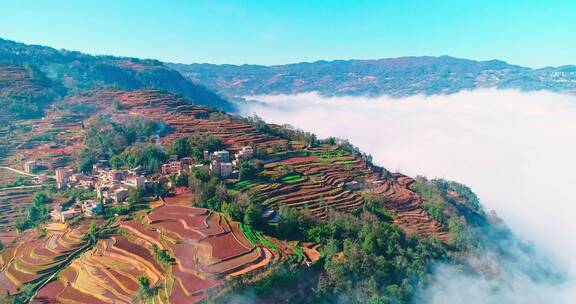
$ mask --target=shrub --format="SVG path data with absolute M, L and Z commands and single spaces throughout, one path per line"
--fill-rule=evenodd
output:
M 152 290 L 150 286 L 150 281 L 148 277 L 144 276 L 139 276 L 138 278 L 139 292 L 141 299 L 145 299 L 149 297 L 153 294 Z

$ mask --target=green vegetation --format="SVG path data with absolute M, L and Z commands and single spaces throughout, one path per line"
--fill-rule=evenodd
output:
M 138 277 L 139 295 L 142 300 L 143 300 L 152 296 L 153 294 L 153 290 L 150 285 L 150 281 L 148 277 L 144 276 L 140 276 Z
M 304 260 L 305 258 L 303 250 L 297 245 L 293 245 L 292 248 L 294 251 L 297 257 L 299 262 Z
M 170 256 L 168 250 L 164 250 L 160 249 L 157 245 L 153 244 L 152 247 L 153 252 L 156 258 L 162 265 L 167 266 L 171 264 L 174 260 L 174 258 Z
M 448 220 L 448 216 L 444 212 L 443 200 L 439 194 L 431 187 L 421 182 L 417 182 L 413 188 L 415 192 L 419 194 L 423 201 L 423 207 L 426 212 L 434 219 L 440 223 L 446 226 Z
M 78 200 L 96 200 L 97 196 L 96 192 L 92 190 L 88 190 L 80 188 L 61 189 L 57 189 L 54 187 L 48 188 L 48 192 L 52 194 L 56 194 L 64 196 L 69 198 L 68 202 L 64 205 L 65 207 L 69 206 Z
M 0 102 L 4 108 L 13 114 L 15 118 L 22 119 L 32 119 L 41 117 L 45 106 L 52 101 L 62 97 L 65 93 L 64 88 L 60 85 L 47 78 L 37 67 L 27 63 L 25 63 L 21 66 L 14 69 L 21 73 L 28 83 L 30 87 L 26 89 L 22 89 L 18 87 L 13 87 L 0 83 L 0 89 L 3 97 Z
M 362 298 L 354 298 L 354 290 L 364 290 L 367 294 L 357 296 L 372 298 L 379 297 L 393 301 L 408 301 L 418 281 L 423 282 L 428 272 L 427 265 L 431 260 L 440 261 L 447 259 L 446 251 L 440 243 L 406 236 L 399 228 L 389 223 L 378 220 L 376 216 L 370 213 L 359 215 L 332 213 L 326 223 L 321 224 L 308 232 L 307 236 L 314 241 L 319 241 L 323 246 L 322 255 L 324 263 L 324 269 L 328 275 L 320 277 L 317 293 L 321 298 L 332 297 L 339 294 L 352 295 L 351 303 L 362 302 Z M 411 277 L 418 280 L 405 280 Z
M 235 183 L 233 187 L 234 189 L 239 191 L 242 190 L 246 189 L 257 183 L 257 181 L 253 180 L 242 180 L 242 181 Z
M 135 188 L 129 188 L 128 193 L 126 198 L 126 202 L 127 202 L 131 205 L 135 204 L 142 201 L 144 194 L 142 191 Z
M 255 286 L 255 291 L 256 295 L 263 296 L 269 293 L 276 288 L 282 288 L 294 280 L 297 276 L 297 270 L 285 264 L 281 264 L 274 268 L 270 274 L 269 274 L 261 281 Z
M 239 167 L 239 178 L 241 181 L 253 179 L 257 178 L 263 167 L 261 162 L 257 160 L 249 160 L 251 161 L 246 161 L 241 163 Z
M 22 186 L 26 184 L 26 178 L 22 176 L 19 176 L 15 181 L 9 184 L 7 184 L 3 187 L 15 187 Z
M 302 212 L 294 208 L 290 208 L 283 205 L 280 209 L 280 216 L 282 220 L 275 226 L 270 231 L 282 239 L 294 240 L 295 239 L 300 240 L 305 238 L 306 232 L 307 230 L 312 228 L 314 224 L 313 218 L 309 216 L 304 212 Z
M 167 155 L 176 155 L 180 158 L 187 157 L 193 157 L 197 161 L 203 161 L 203 151 L 214 151 L 223 149 L 224 147 L 223 143 L 218 139 L 212 136 L 206 135 L 208 136 L 197 136 L 188 138 L 186 137 L 176 139 L 166 150 Z
M 269 135 L 291 140 L 304 142 L 307 146 L 312 147 L 316 146 L 318 143 L 318 141 L 315 134 L 296 129 L 291 126 L 287 125 L 279 126 L 272 126 L 268 124 L 262 119 L 258 115 L 254 115 L 243 119 L 243 122 L 247 123 L 255 128 L 256 132 Z
M 278 249 L 278 246 L 266 238 L 262 233 L 262 232 L 255 230 L 252 226 L 248 224 L 244 224 L 240 223 L 240 227 L 243 232 L 249 241 L 255 245 L 260 245 L 273 249 Z
M 129 168 L 135 168 L 140 165 L 146 172 L 151 173 L 158 172 L 160 169 L 162 164 L 167 158 L 163 151 L 154 144 L 150 143 L 137 143 L 126 148 L 119 156 L 111 158 L 111 163 L 116 167 L 125 166 Z
M 146 143 L 151 136 L 157 134 L 161 131 L 166 129 L 163 123 L 148 120 L 142 117 L 129 117 L 121 122 L 116 122 L 105 116 L 98 116 L 98 118 L 86 128 L 86 148 L 80 154 L 78 166 L 81 172 L 87 173 L 91 172 L 93 164 L 99 159 L 110 159 L 111 164 L 115 167 L 119 167 L 123 165 L 133 168 L 139 165 L 143 166 L 149 172 L 157 171 L 165 156 L 154 144 Z
M 480 211 L 481 209 L 479 198 L 477 196 L 469 187 L 463 184 L 452 181 L 447 181 L 443 179 L 433 179 L 432 182 L 439 188 L 445 191 L 453 191 L 457 193 L 466 199 L 466 200 L 471 206 L 475 211 Z
M 230 203 L 225 201 L 221 205 L 221 211 L 227 218 L 232 219 L 237 219 L 242 217 L 242 211 L 238 205 L 234 203 Z
M 93 223 L 91 223 L 87 232 L 86 233 L 85 239 L 89 240 L 91 243 L 92 244 L 96 244 L 100 232 L 98 227 Z
M 455 182 L 451 182 L 439 179 L 430 181 L 423 177 L 417 177 L 413 190 L 420 195 L 423 200 L 423 208 L 430 216 L 443 225 L 452 235 L 451 244 L 461 249 L 472 246 L 472 237 L 469 231 L 465 227 L 465 221 L 471 221 L 475 224 L 483 224 L 484 222 L 482 214 L 478 199 L 476 195 L 466 186 Z M 464 201 L 457 200 L 447 192 L 454 191 L 463 197 Z
M 298 183 L 306 179 L 306 178 L 296 173 L 297 174 L 293 174 L 283 177 L 280 181 L 287 184 L 291 184 Z
M 26 219 L 21 220 L 16 223 L 16 228 L 20 231 L 35 227 L 44 222 L 48 218 L 49 214 L 48 215 L 49 208 L 48 204 L 52 202 L 48 195 L 44 192 L 38 192 L 34 194 L 32 202 L 32 206 L 28 210 Z

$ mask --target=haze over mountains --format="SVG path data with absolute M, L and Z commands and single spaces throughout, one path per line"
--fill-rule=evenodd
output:
M 450 94 L 465 90 L 494 87 L 501 89 L 517 89 L 525 91 L 543 90 L 576 93 L 576 66 L 549 67 L 536 69 L 509 64 L 501 60 L 477 61 L 446 56 L 436 57 L 424 57 L 407 57 L 372 60 L 349 60 L 321 61 L 272 66 L 250 65 L 178 64 L 166 64 L 182 73 L 187 78 L 200 83 L 227 96 L 235 96 L 293 94 L 315 91 L 324 96 L 376 96 L 387 95 L 395 97 L 402 97 L 419 94 L 429 95 L 438 94 Z

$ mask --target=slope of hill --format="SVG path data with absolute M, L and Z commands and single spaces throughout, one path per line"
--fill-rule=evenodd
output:
M 41 223 L 36 228 L 6 235 L 0 263 L 0 290 L 24 297 L 33 297 L 33 303 L 68 301 L 115 301 L 121 303 L 140 302 L 139 278 L 145 275 L 154 289 L 151 296 L 157 303 L 194 303 L 208 297 L 223 302 L 237 294 L 248 295 L 256 302 L 332 303 L 345 295 L 353 303 L 397 301 L 409 303 L 419 287 L 430 283 L 433 263 L 442 262 L 456 264 L 472 273 L 483 273 L 483 269 L 466 261 L 487 248 L 494 248 L 495 255 L 515 241 L 512 235 L 495 219 L 484 212 L 470 189 L 457 183 L 419 178 L 413 179 L 372 165 L 369 157 L 346 142 L 318 140 L 311 134 L 246 118 L 236 117 L 207 107 L 191 105 L 179 96 L 153 89 L 137 90 L 100 89 L 69 96 L 48 105 L 43 119 L 18 120 L 13 134 L 19 141 L 12 144 L 4 164 L 15 167 L 27 160 L 40 159 L 48 172 L 64 163 L 79 170 L 84 162 L 110 158 L 118 168 L 141 167 L 159 183 L 175 178 L 170 187 L 176 195 L 161 202 L 144 203 L 121 212 L 113 208 L 102 218 L 85 218 L 62 229 L 74 232 L 78 245 L 67 240 L 62 231 Z M 200 155 L 193 152 L 194 146 L 208 138 L 233 153 L 248 145 L 255 149 L 255 159 L 241 166 L 238 177 L 223 179 L 211 174 Z M 175 176 L 159 177 L 159 163 L 172 154 L 193 158 L 201 168 L 185 176 L 185 182 Z M 27 219 L 13 206 L 30 206 L 25 199 L 7 192 L 3 208 L 12 211 L 3 218 L 5 225 Z M 93 220 L 102 228 L 97 240 L 87 244 L 89 236 L 86 229 Z M 166 132 L 146 131 L 140 126 L 146 121 L 163 126 Z M 74 194 L 46 188 L 65 202 Z M 173 183 L 188 183 L 187 195 L 181 195 Z M 483 236 L 490 233 L 504 240 L 501 244 Z M 150 134 L 160 135 L 159 141 L 150 141 Z M 163 263 L 159 252 L 171 258 Z M 134 137 L 135 128 L 143 134 Z M 38 234 L 46 227 L 47 235 Z
M 231 104 L 201 85 L 196 84 L 186 79 L 179 73 L 169 68 L 157 60 L 144 60 L 133 58 L 124 58 L 109 56 L 93 56 L 72 51 L 58 50 L 49 47 L 34 45 L 28 45 L 11 41 L 0 39 L 0 69 L 22 69 L 26 67 L 29 73 L 34 70 L 35 79 L 41 78 L 52 81 L 51 86 L 59 87 L 59 92 L 63 93 L 61 88 L 65 88 L 69 92 L 81 90 L 108 87 L 115 87 L 130 90 L 151 87 L 165 90 L 176 94 L 180 94 L 188 100 L 194 103 L 202 104 L 230 111 L 234 109 Z M 46 99 L 53 99 L 54 95 L 47 95 Z
M 22 117 L 7 116 L 0 126 L 0 166 L 23 170 L 27 161 L 36 161 L 38 175 L 14 178 L 15 169 L 2 176 L 0 196 L 0 241 L 0 303 L 160 303 L 235 302 L 239 296 L 255 303 L 412 303 L 419 289 L 433 283 L 435 263 L 455 264 L 461 271 L 474 275 L 504 272 L 520 251 L 533 262 L 528 269 L 520 269 L 526 277 L 545 281 L 556 273 L 538 262 L 530 248 L 517 241 L 496 216 L 485 212 L 471 189 L 454 182 L 410 177 L 373 165 L 370 157 L 348 142 L 331 138 L 319 140 L 315 135 L 286 126 L 268 124 L 258 118 L 244 118 L 211 108 L 210 96 L 199 95 L 194 100 L 181 90 L 199 88 L 156 61 L 93 56 L 2 41 L 0 92 L 6 105 L 26 104 L 39 109 L 35 115 Z M 124 204 L 110 200 L 87 213 L 83 206 L 74 219 L 50 218 L 50 211 L 65 210 L 77 202 L 96 198 L 99 191 L 101 197 L 126 193 Z M 70 189 L 60 189 L 51 181 L 57 168 L 71 168 Z M 237 156 L 234 162 L 211 158 L 222 148 Z M 144 181 L 143 188 L 121 179 L 124 175 Z M 477 262 L 482 256 L 490 256 L 489 267 Z M 224 167 L 235 169 L 229 176 L 221 173 Z M 106 162 L 110 168 L 93 167 Z
M 513 65 L 498 60 L 484 61 L 475 61 L 446 56 L 436 57 L 425 57 L 407 57 L 373 60 L 340 60 L 270 66 L 249 65 L 179 64 L 167 64 L 189 78 L 228 96 L 239 96 L 273 94 L 294 94 L 315 91 L 326 96 L 352 95 L 373 96 L 387 95 L 397 97 L 419 94 L 449 94 L 468 89 L 492 87 L 526 90 L 543 90 L 576 92 L 576 66 L 551 67 L 535 69 Z

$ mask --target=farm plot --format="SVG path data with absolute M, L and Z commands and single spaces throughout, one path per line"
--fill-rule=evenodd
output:
M 205 107 L 195 106 L 186 103 L 182 100 L 172 95 L 153 90 L 140 90 L 140 91 L 125 93 L 120 93 L 117 97 L 122 103 L 133 114 L 145 115 L 151 119 L 162 120 L 175 130 L 169 135 L 162 139 L 163 143 L 170 142 L 179 137 L 198 135 L 210 135 L 220 139 L 227 145 L 229 150 L 233 152 L 249 144 L 254 144 L 257 148 L 266 149 L 287 149 L 288 143 L 286 140 L 263 134 L 257 133 L 252 126 L 246 124 L 228 117 L 225 119 L 208 119 L 211 115 L 220 113 Z
M 240 191 L 252 191 L 256 200 L 263 205 L 269 208 L 277 208 L 283 206 L 305 209 L 318 217 L 323 218 L 329 209 L 344 211 L 356 208 L 362 205 L 365 201 L 356 189 L 347 189 L 346 184 L 350 182 L 357 183 L 358 178 L 359 180 L 371 172 L 362 160 L 331 146 L 324 145 L 310 150 L 311 156 L 298 156 L 285 158 L 280 160 L 266 163 L 262 174 L 275 182 L 263 182 L 255 180 L 238 181 L 233 187 Z
M 149 278 L 151 286 L 158 288 L 153 301 L 175 303 L 195 303 L 207 297 L 208 290 L 220 287 L 226 278 L 245 274 L 265 267 L 286 254 L 279 251 L 277 246 L 261 234 L 251 231 L 251 236 L 260 240 L 258 244 L 252 243 L 238 223 L 230 221 L 220 214 L 209 210 L 176 204 L 164 204 L 155 208 L 138 220 L 125 220 L 118 223 L 118 232 L 107 238 L 99 240 L 93 249 L 84 253 L 59 274 L 58 278 L 40 290 L 36 300 L 59 302 L 79 302 L 88 301 L 108 303 L 131 303 L 138 302 L 138 277 L 145 276 Z M 55 291 L 48 293 L 46 289 Z
M 97 303 L 132 303 L 138 301 L 138 276 L 147 276 L 152 284 L 157 286 L 163 279 L 163 269 L 154 259 L 153 253 L 142 244 L 122 236 L 114 236 L 108 239 L 100 240 L 92 250 L 84 253 L 60 274 L 54 286 L 48 285 L 41 290 L 36 300 L 52 300 L 60 303 L 75 302 L 82 302 L 86 299 L 91 299 Z M 56 292 L 47 293 L 46 288 L 55 288 Z
M 31 188 L 20 189 L 17 188 L 13 189 L 6 189 L 0 190 L 0 240 L 5 244 L 9 244 L 13 238 L 18 234 L 14 227 L 19 220 L 24 219 L 26 215 L 25 211 L 32 203 L 32 197 L 35 190 Z
M 408 233 L 434 237 L 447 242 L 451 236 L 442 225 L 428 215 L 422 208 L 422 199 L 414 192 L 410 188 L 414 181 L 412 178 L 397 173 L 391 174 L 391 178 L 382 182 L 376 187 L 369 189 L 367 193 L 385 198 L 387 208 L 393 211 L 395 215 L 394 220 L 395 224 L 401 227 Z
M 33 284 L 38 282 L 55 272 L 59 270 L 69 257 L 86 245 L 83 238 L 87 229 L 86 224 L 75 228 L 59 228 L 49 229 L 46 236 L 29 242 L 21 242 L 17 245 L 9 247 L 2 251 L 1 257 L 0 278 L 0 286 L 2 290 L 13 293 L 25 284 Z

